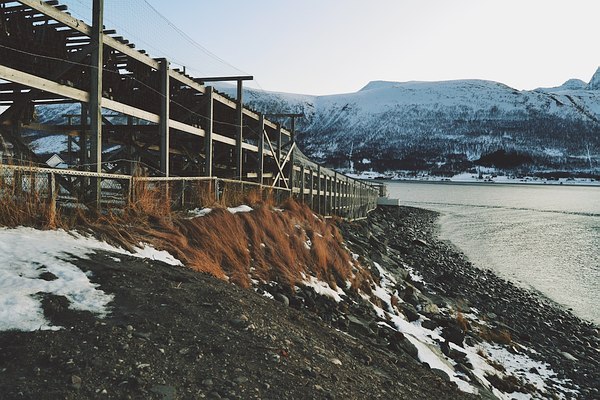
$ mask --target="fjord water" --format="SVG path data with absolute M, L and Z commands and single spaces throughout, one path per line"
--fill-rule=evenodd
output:
M 537 185 L 431 183 L 409 182 L 387 182 L 389 197 L 401 199 L 401 204 L 434 210 L 440 212 L 440 238 L 454 243 L 477 267 L 491 269 L 501 276 L 521 285 L 538 291 L 567 308 L 571 308 L 576 315 L 600 325 L 600 187 Z

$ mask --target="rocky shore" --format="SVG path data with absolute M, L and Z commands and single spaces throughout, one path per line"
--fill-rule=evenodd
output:
M 600 336 L 597 328 L 537 295 L 472 266 L 457 249 L 436 239 L 436 213 L 408 207 L 385 207 L 372 212 L 365 221 L 338 222 L 346 244 L 356 260 L 371 272 L 376 281 L 360 295 L 347 293 L 338 298 L 309 285 L 289 289 L 272 283 L 259 283 L 249 291 L 182 267 L 106 252 L 97 252 L 89 257 L 69 260 L 90 275 L 103 291 L 114 295 L 110 315 L 102 320 L 89 313 L 71 310 L 65 296 L 43 296 L 44 315 L 54 324 L 65 327 L 58 331 L 0 332 L 0 394 L 2 399 L 172 399 L 225 398 L 298 399 L 313 398 L 352 399 L 569 398 L 592 399 L 600 397 Z M 497 356 L 506 354 L 540 363 L 527 367 L 527 377 L 514 372 L 509 360 L 503 364 Z M 540 365 L 547 365 L 554 375 L 548 376 Z M 418 340 L 421 331 L 427 336 Z
M 423 279 L 418 281 L 407 280 L 425 296 L 441 308 L 450 306 L 465 316 L 476 317 L 473 322 L 467 317 L 462 321 L 450 321 L 441 314 L 420 312 L 431 319 L 426 323 L 442 328 L 442 336 L 456 343 L 470 343 L 486 340 L 505 346 L 510 352 L 521 351 L 533 359 L 549 364 L 556 374 L 555 381 L 568 381 L 571 385 L 552 385 L 551 379 L 548 396 L 569 397 L 568 389 L 573 389 L 572 398 L 589 399 L 600 398 L 600 331 L 594 324 L 581 320 L 568 311 L 538 294 L 523 289 L 499 277 L 490 271 L 474 267 L 465 257 L 450 244 L 437 240 L 437 212 L 405 207 L 384 207 L 371 214 L 368 220 L 352 224 L 343 224 L 345 237 L 360 251 L 372 260 L 401 271 L 408 269 L 417 273 Z M 504 382 L 492 382 L 497 388 L 514 389 L 520 386 L 509 388 L 511 380 Z M 469 324 L 484 324 L 484 329 L 476 329 Z M 529 392 L 526 386 L 518 389 Z

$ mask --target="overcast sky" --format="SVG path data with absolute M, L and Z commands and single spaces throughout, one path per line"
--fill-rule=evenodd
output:
M 556 86 L 571 78 L 578 78 L 587 82 L 600 64 L 600 24 L 597 20 L 600 13 L 600 1 L 594 0 L 272 0 L 215 0 L 211 1 L 147 0 L 161 13 L 200 44 L 242 71 L 254 76 L 258 85 L 265 90 L 312 94 L 327 94 L 351 92 L 358 90 L 372 80 L 408 81 L 415 80 L 430 81 L 475 78 L 499 81 L 518 89 L 531 89 L 542 86 Z

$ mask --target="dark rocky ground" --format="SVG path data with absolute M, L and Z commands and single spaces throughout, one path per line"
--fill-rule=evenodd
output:
M 93 272 L 93 279 L 105 291 L 115 295 L 111 316 L 100 321 L 88 313 L 70 311 L 65 298 L 47 296 L 42 304 L 49 319 L 66 328 L 57 332 L 0 332 L 0 399 L 173 399 L 222 398 L 305 399 L 314 398 L 357 399 L 444 399 L 475 398 L 458 390 L 441 371 L 431 370 L 416 360 L 415 348 L 399 333 L 381 326 L 371 307 L 357 298 L 338 304 L 305 288 L 294 294 L 276 287 L 262 287 L 278 298 L 278 302 L 199 273 L 153 261 L 100 252 L 89 259 L 74 261 L 81 269 Z M 375 261 L 394 269 L 407 280 L 399 283 L 404 313 L 411 320 L 426 314 L 431 325 L 443 327 L 445 338 L 455 342 L 480 340 L 470 332 L 458 329 L 456 321 L 443 313 L 430 313 L 422 306 L 426 301 L 442 306 L 477 307 L 490 323 L 509 331 L 514 339 L 532 348 L 562 376 L 572 379 L 582 390 L 580 399 L 599 398 L 600 379 L 599 330 L 538 296 L 518 288 L 488 272 L 475 269 L 457 250 L 435 239 L 435 213 L 411 208 L 380 208 L 363 221 L 339 223 L 350 248 L 361 256 L 361 262 L 367 267 Z M 403 265 L 411 265 L 430 283 L 411 282 Z M 409 287 L 417 287 L 423 294 L 416 297 Z M 465 373 L 469 375 L 469 363 L 461 362 Z M 489 399 L 490 393 L 482 389 L 481 396 Z
M 258 398 L 269 399 L 364 399 L 369 398 L 404 399 L 461 399 L 470 397 L 422 365 L 404 351 L 390 352 L 386 344 L 356 338 L 336 330 L 315 312 L 297 309 L 193 271 L 156 262 L 100 252 L 88 260 L 74 260 L 79 267 L 94 274 L 93 280 L 105 291 L 115 295 L 111 316 L 100 321 L 87 313 L 70 311 L 65 297 L 48 297 L 44 299 L 45 314 L 55 323 L 67 328 L 57 332 L 0 332 L 0 399 L 175 399 L 221 398 L 240 399 Z
M 527 354 L 532 358 L 549 363 L 560 379 L 568 378 L 581 389 L 577 399 L 600 399 L 600 331 L 594 324 L 581 320 L 568 311 L 536 293 L 522 289 L 488 271 L 475 268 L 465 257 L 450 244 L 437 240 L 436 212 L 406 207 L 384 207 L 369 215 L 368 220 L 345 225 L 344 236 L 375 261 L 379 260 L 384 265 L 401 269 L 403 264 L 411 266 L 423 276 L 425 284 L 418 282 L 411 283 L 440 306 L 450 304 L 466 313 L 473 307 L 479 310 L 481 316 L 493 327 L 491 332 L 507 332 L 509 339 L 536 351 Z M 446 329 L 453 326 L 442 316 L 429 315 L 434 323 Z M 478 341 L 477 337 L 467 330 L 464 340 Z

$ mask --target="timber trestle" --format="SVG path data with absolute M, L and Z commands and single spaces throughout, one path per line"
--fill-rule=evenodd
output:
M 137 181 L 146 180 L 177 194 L 169 196 L 174 203 L 191 207 L 201 202 L 200 190 L 208 185 L 211 195 L 222 196 L 229 187 L 270 189 L 279 196 L 292 196 L 310 205 L 315 211 L 325 215 L 359 218 L 376 207 L 378 190 L 365 182 L 353 179 L 311 162 L 297 149 L 294 137 L 294 119 L 291 130 L 242 104 L 242 84 L 249 76 L 194 78 L 177 69 L 172 69 L 168 60 L 152 58 L 112 30 L 103 29 L 103 0 L 93 0 L 93 23 L 89 25 L 69 15 L 66 7 L 56 1 L 22 0 L 0 0 L 0 107 L 7 107 L 0 115 L 1 179 L 10 179 L 33 190 L 45 181 L 42 191 L 54 199 L 77 199 L 78 203 L 96 207 L 130 200 Z M 27 138 L 32 132 L 64 136 L 69 146 L 57 156 L 64 162 L 61 168 L 40 168 L 47 160 L 28 146 Z M 55 104 L 64 104 L 72 111 L 64 116 L 65 121 L 50 120 L 38 121 L 36 113 Z M 204 84 L 213 81 L 234 81 L 237 85 L 237 99 L 232 99 Z

